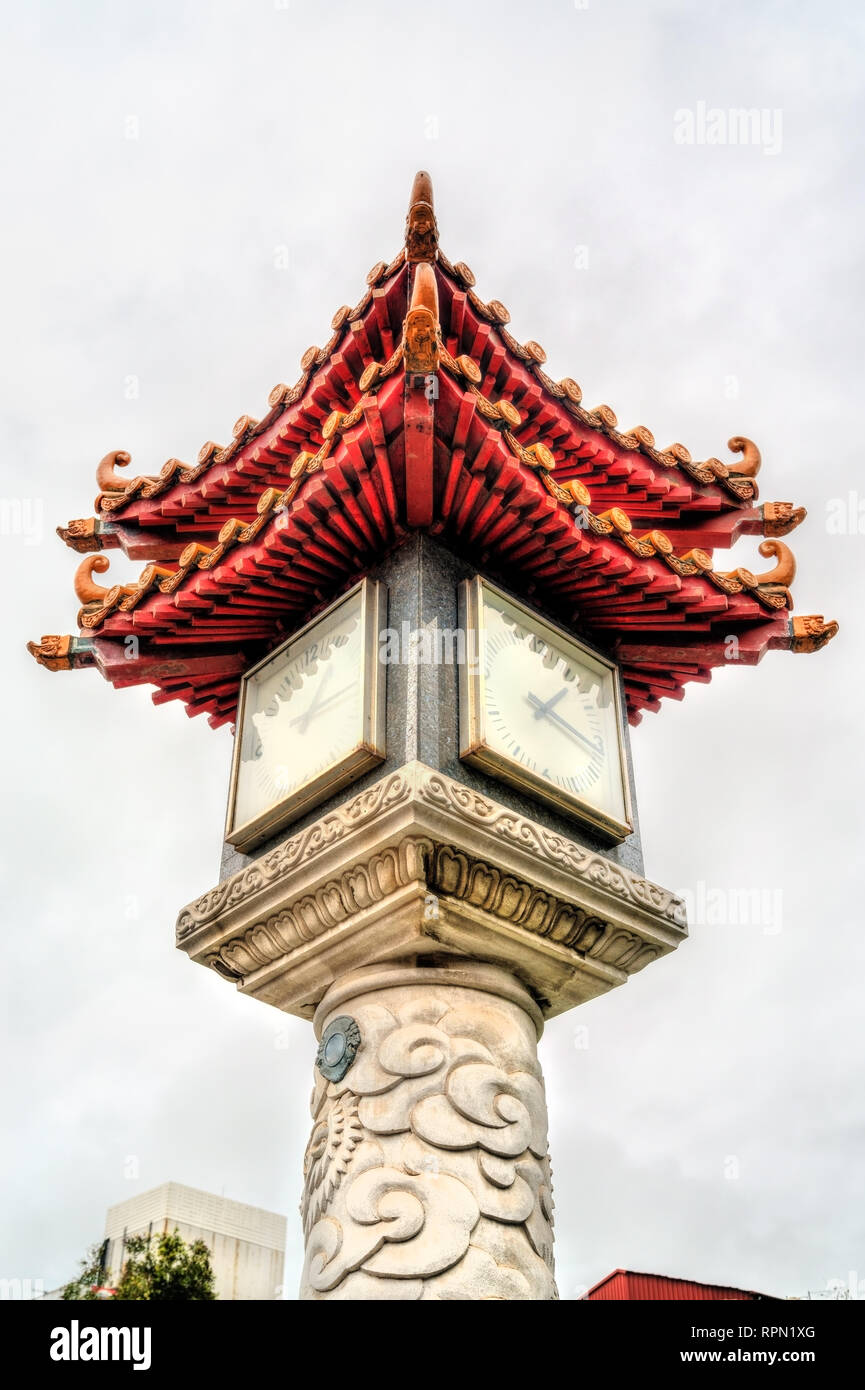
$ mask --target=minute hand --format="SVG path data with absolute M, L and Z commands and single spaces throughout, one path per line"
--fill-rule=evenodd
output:
M 315 718 L 329 706 L 340 699 L 348 692 L 352 690 L 353 686 L 349 684 L 318 702 L 314 709 L 307 710 L 304 714 L 296 716 L 289 721 L 290 725 L 299 724 L 303 725 L 300 732 L 305 732 L 310 720 Z
M 543 711 L 543 716 L 552 720 L 565 729 L 581 742 L 593 753 L 601 752 L 603 748 L 603 742 L 590 740 L 554 710 L 546 707 L 538 697 L 529 691 L 527 698 L 529 702 L 535 708 Z
M 310 719 L 322 702 L 323 693 L 333 672 L 333 666 L 329 665 L 312 701 L 303 715 L 295 717 L 290 723 L 300 723 L 300 733 L 305 733 Z

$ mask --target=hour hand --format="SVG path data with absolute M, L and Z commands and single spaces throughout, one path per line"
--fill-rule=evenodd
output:
M 567 687 L 563 686 L 559 692 L 543 703 L 539 698 L 529 694 L 529 700 L 535 707 L 534 719 L 539 719 L 548 714 L 567 692 Z
M 547 717 L 564 729 L 586 746 L 593 753 L 603 752 L 603 740 L 594 741 L 588 738 L 560 715 L 552 707 L 553 701 L 557 702 L 564 690 L 550 701 L 544 702 L 530 691 L 527 695 L 528 701 L 536 709 L 536 717 Z
M 316 718 L 331 706 L 340 700 L 355 687 L 349 684 L 334 692 L 316 704 L 316 708 L 308 710 L 302 715 L 294 717 L 289 723 L 301 725 L 299 732 L 305 732 L 311 719 Z

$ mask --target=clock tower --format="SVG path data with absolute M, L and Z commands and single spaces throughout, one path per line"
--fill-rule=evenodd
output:
M 235 732 L 220 881 L 180 911 L 176 943 L 191 959 L 262 1002 L 310 1021 L 314 1034 L 312 1113 L 301 1209 L 307 1247 L 301 1294 L 306 1299 L 554 1299 L 552 1196 L 544 1088 L 537 1048 L 545 1020 L 615 987 L 676 949 L 687 934 L 682 901 L 644 876 L 627 728 L 726 664 L 732 638 L 740 664 L 756 664 L 768 650 L 817 651 L 838 627 L 791 613 L 794 560 L 783 538 L 805 515 L 790 503 L 758 503 L 759 449 L 742 435 L 730 439 L 731 461 L 694 461 L 682 444 L 659 447 L 645 426 L 621 431 L 610 407 L 585 408 L 576 381 L 547 376 L 543 348 L 511 336 L 505 306 L 477 295 L 472 271 L 440 250 L 430 177 L 419 173 L 412 188 L 403 249 L 371 270 L 360 302 L 337 310 L 326 346 L 306 351 L 296 385 L 274 387 L 263 418 L 240 416 L 228 445 L 205 444 L 193 466 L 171 458 L 157 475 L 127 477 L 128 454 L 112 452 L 99 464 L 95 515 L 61 527 L 61 537 L 84 556 L 76 576 L 79 633 L 30 644 L 35 658 L 51 670 L 93 666 L 117 687 L 149 681 L 157 704 L 174 699 Z M 715 561 L 741 534 L 758 534 L 771 568 L 759 575 Z M 147 562 L 134 585 L 107 587 L 96 582 L 114 548 Z

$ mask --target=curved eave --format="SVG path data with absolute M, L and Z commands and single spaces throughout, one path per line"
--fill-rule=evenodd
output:
M 483 302 L 473 289 L 474 278 L 466 266 L 453 266 L 440 252 L 437 265 L 441 310 L 442 340 L 452 356 L 467 355 L 482 368 L 481 389 L 488 395 L 510 399 L 523 415 L 521 430 L 548 446 L 565 476 L 579 476 L 602 497 L 598 489 L 606 488 L 605 505 L 615 505 L 626 489 L 632 500 L 638 487 L 646 491 L 646 504 L 660 511 L 710 513 L 750 506 L 758 496 L 757 482 L 718 460 L 694 461 L 686 447 L 678 443 L 659 449 L 650 430 L 643 426 L 619 431 L 616 414 L 605 404 L 589 410 L 583 405 L 581 389 L 572 378 L 557 383 L 543 371 L 546 355 L 536 342 L 522 344 L 505 328 L 510 316 L 500 301 Z
M 332 336 L 323 348 L 310 348 L 302 360 L 302 375 L 294 387 L 277 386 L 270 392 L 268 411 L 259 421 L 243 415 L 235 424 L 231 443 L 222 447 L 210 441 L 203 446 L 194 467 L 169 459 L 158 476 L 129 479 L 116 475 L 118 490 L 100 493 L 95 507 L 100 521 L 162 532 L 174 528 L 187 537 L 203 538 L 217 533 L 226 519 L 253 511 L 262 486 L 287 486 L 291 462 L 302 448 L 314 453 L 322 442 L 322 425 L 333 411 L 349 411 L 360 397 L 357 382 L 368 362 L 390 358 L 399 339 L 405 314 L 407 269 L 401 252 L 389 266 L 379 262 L 368 274 L 369 287 L 355 307 L 343 306 L 332 319 Z
M 803 521 L 804 509 L 785 502 L 756 504 L 760 453 L 753 441 L 735 436 L 728 444 L 739 460 L 695 462 L 682 444 L 659 448 L 644 425 L 622 432 L 610 407 L 584 408 L 578 383 L 547 376 L 543 348 L 512 336 L 505 306 L 477 295 L 471 270 L 440 253 L 429 176 L 421 174 L 411 195 L 404 251 L 372 268 L 360 303 L 337 310 L 326 346 L 306 350 L 297 384 L 273 388 L 264 418 L 240 417 L 228 445 L 204 444 L 194 467 L 171 458 L 156 477 L 127 478 L 128 454 L 108 453 L 99 465 L 96 514 L 58 529 L 64 541 L 85 556 L 75 577 L 80 633 L 28 644 L 36 661 L 54 671 L 94 665 L 116 686 L 153 682 L 156 703 L 176 698 L 217 725 L 233 719 L 242 671 L 253 661 L 419 529 L 426 530 L 520 594 L 615 654 L 621 666 L 631 722 L 729 663 L 730 637 L 738 643 L 737 664 L 755 664 L 769 648 L 816 651 L 834 636 L 838 624 L 790 614 L 795 560 L 778 538 Z M 766 574 L 717 568 L 711 551 L 728 548 L 742 534 L 767 536 L 759 550 L 777 561 Z M 119 547 L 130 557 L 149 561 L 134 584 L 101 587 L 92 576 L 109 568 L 100 551 Z
M 160 687 L 154 700 L 182 699 L 191 713 L 206 712 L 215 725 L 233 719 L 241 672 L 250 660 L 381 559 L 406 537 L 405 375 L 396 370 L 330 431 L 320 459 L 307 462 L 308 473 L 294 480 L 292 498 L 268 488 L 253 523 L 235 526 L 215 547 L 191 545 L 176 571 L 148 565 L 138 586 L 109 591 L 106 601 L 85 605 L 81 617 L 83 639 L 57 659 L 31 644 L 36 660 L 95 665 L 117 686 L 152 681 Z M 542 477 L 514 453 L 507 432 L 481 412 L 481 399 L 444 372 L 434 418 L 434 500 L 431 530 L 457 550 L 478 558 L 492 574 L 613 650 L 621 661 L 631 722 L 666 698 L 681 698 L 687 682 L 709 680 L 713 667 L 727 663 L 725 645 L 731 632 L 737 633 L 744 665 L 756 661 L 771 647 L 795 647 L 794 628 L 782 600 L 767 611 L 765 593 L 724 592 L 705 573 L 677 574 L 669 565 L 680 557 L 633 554 L 632 539 L 593 514 L 600 533 L 581 525 L 571 510 L 551 495 Z
M 575 381 L 554 382 L 543 370 L 544 353 L 536 343 L 521 344 L 506 330 L 507 312 L 496 300 L 485 304 L 467 282 L 472 272 L 440 254 L 436 264 L 443 344 L 453 357 L 469 356 L 481 372 L 481 391 L 492 399 L 508 398 L 523 416 L 515 435 L 543 443 L 555 457 L 558 478 L 579 478 L 592 488 L 598 510 L 627 505 L 635 522 L 672 529 L 683 545 L 728 546 L 742 533 L 763 534 L 763 519 L 755 506 L 757 483 L 714 459 L 698 464 L 680 443 L 659 450 L 645 426 L 621 432 L 610 407 L 584 408 Z M 158 475 L 130 478 L 108 468 L 110 487 L 97 497 L 97 518 L 72 522 L 59 532 L 74 549 L 100 549 L 100 542 L 82 543 L 83 533 L 98 524 L 155 533 L 157 547 L 175 530 L 184 538 L 207 539 L 229 516 L 247 517 L 256 482 L 285 486 L 285 468 L 298 448 L 313 451 L 321 444 L 321 425 L 332 411 L 348 411 L 360 396 L 356 385 L 365 367 L 388 359 L 399 341 L 406 308 L 409 269 L 401 252 L 388 266 L 378 262 L 368 277 L 370 287 L 355 307 L 342 307 L 332 319 L 332 335 L 325 347 L 304 353 L 301 379 L 292 387 L 278 386 L 271 392 L 268 412 L 259 420 L 241 415 L 228 445 L 204 444 L 194 466 L 170 458 Z M 101 543 L 130 550 L 122 533 Z

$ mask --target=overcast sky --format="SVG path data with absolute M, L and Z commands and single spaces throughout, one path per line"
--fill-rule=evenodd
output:
M 0 1276 L 60 1283 L 103 1230 L 106 1206 L 171 1179 L 289 1214 L 286 1288 L 293 1297 L 300 1268 L 299 1188 L 314 1047 L 310 1026 L 241 996 L 173 948 L 177 910 L 216 881 L 232 740 L 174 704 L 154 709 L 146 689 L 117 693 L 93 671 L 49 675 L 25 654 L 26 639 L 75 630 L 74 557 L 54 535 L 54 525 L 92 514 L 96 463 L 109 448 L 132 452 L 131 473 L 155 473 L 171 455 L 192 462 L 204 439 L 226 440 L 239 414 L 262 415 L 271 385 L 296 380 L 302 351 L 326 340 L 333 311 L 359 299 L 368 267 L 398 250 L 413 171 L 433 172 L 442 249 L 474 268 L 480 293 L 508 305 L 515 334 L 544 344 L 552 376 L 574 375 L 589 405 L 607 401 L 627 425 L 724 459 L 730 434 L 750 435 L 762 449 L 761 498 L 805 504 L 810 517 L 790 540 L 799 563 L 796 610 L 839 619 L 841 635 L 818 656 L 771 653 L 758 669 L 730 669 L 645 720 L 632 738 L 648 877 L 695 895 L 757 888 L 767 895 L 763 920 L 741 926 L 693 920 L 688 943 L 621 989 L 549 1024 L 542 1047 L 550 1103 L 560 1292 L 569 1299 L 617 1265 L 795 1295 L 865 1275 L 861 873 L 863 551 L 856 510 L 861 497 L 863 19 L 857 4 L 533 0 L 533 4 L 350 2 L 3 3 L 2 109 L 3 280 L 1 499 L 25 504 L 3 510 L 3 872 L 5 1021 Z M 706 144 L 708 111 L 764 111 L 755 143 Z M 745 540 L 731 563 L 769 568 Z M 140 569 L 112 553 L 109 584 Z

